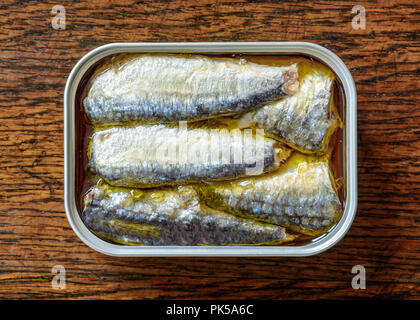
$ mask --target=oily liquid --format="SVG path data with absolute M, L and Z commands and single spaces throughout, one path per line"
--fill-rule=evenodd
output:
M 83 106 L 83 100 L 86 96 L 90 87 L 90 80 L 98 73 L 110 67 L 121 66 L 123 63 L 138 54 L 119 54 L 104 58 L 92 66 L 85 74 L 80 82 L 76 92 L 75 107 L 76 148 L 75 161 L 75 189 L 76 206 L 80 215 L 83 210 L 83 199 L 88 190 L 97 183 L 98 179 L 94 174 L 89 171 L 88 164 L 88 158 L 89 142 L 95 127 L 88 119 Z M 331 170 L 338 188 L 338 195 L 343 209 L 345 205 L 346 198 L 345 163 L 344 130 L 346 121 L 345 116 L 345 99 L 343 87 L 339 79 L 335 75 L 332 98 L 338 114 L 343 124 L 343 125 L 337 128 L 331 137 L 329 147 Z M 212 57 L 245 59 L 252 62 L 274 66 L 281 66 L 290 65 L 291 62 L 304 63 L 303 72 L 311 68 L 329 68 L 322 63 L 310 57 L 299 55 L 292 56 L 280 55 L 219 54 L 210 56 Z M 326 236 L 336 226 L 332 226 L 329 231 L 319 236 L 311 236 L 300 234 L 298 238 L 292 242 L 288 242 L 284 245 L 290 246 L 293 245 L 298 246 L 307 244 Z

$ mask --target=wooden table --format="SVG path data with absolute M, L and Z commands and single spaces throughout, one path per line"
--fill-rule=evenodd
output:
M 76 4 L 66 1 L 2 1 L 0 7 L 0 298 L 107 298 L 127 299 L 136 298 L 292 298 L 394 298 L 411 299 L 420 297 L 420 226 L 420 106 L 419 96 L 420 84 L 420 4 L 413 1 L 340 2 L 324 1 L 316 2 L 236 1 L 108 1 L 97 0 Z M 308 258 L 115 258 L 105 256 L 90 249 L 79 240 L 70 227 L 65 216 L 63 200 L 63 92 L 67 76 L 76 62 L 90 50 L 109 42 L 141 42 L 146 41 L 309 41 L 325 46 L 340 56 L 352 72 L 357 85 L 358 99 L 358 141 L 359 199 L 357 215 L 351 230 L 340 243 L 325 253 Z M 365 290 L 354 290 L 351 285 L 353 265 L 362 265 L 366 268 L 367 286 Z M 66 27 L 63 31 L 52 28 L 52 6 L 62 4 L 66 10 Z M 352 7 L 358 3 L 366 8 L 366 29 L 352 29 Z M 66 290 L 52 289 L 52 268 L 62 264 L 66 270 Z

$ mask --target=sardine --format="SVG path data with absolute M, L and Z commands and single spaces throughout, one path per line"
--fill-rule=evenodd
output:
M 329 70 L 313 69 L 305 73 L 300 80 L 300 86 L 298 91 L 295 95 L 282 98 L 276 101 L 267 104 L 256 110 L 244 115 L 238 122 L 240 127 L 248 126 L 253 124 L 260 128 L 264 129 L 269 135 L 280 140 L 305 153 L 320 153 L 325 152 L 331 135 L 340 123 L 339 115 L 335 112 L 335 107 L 330 99 L 331 98 L 334 75 Z
M 271 139 L 266 138 L 262 135 L 253 136 L 251 130 L 243 131 L 235 130 L 199 128 L 191 129 L 182 126 L 178 127 L 171 127 L 163 125 L 140 125 L 133 127 L 116 127 L 96 132 L 91 139 L 90 166 L 94 172 L 112 185 L 123 186 L 146 187 L 175 184 L 184 184 L 188 182 L 198 182 L 204 180 L 213 180 L 232 179 L 248 175 L 253 175 L 272 170 L 280 166 L 291 155 L 291 149 Z
M 251 217 L 286 227 L 294 231 L 310 235 L 319 235 L 325 232 L 337 221 L 341 206 L 334 182 L 329 167 L 328 162 L 317 158 L 309 159 L 299 153 L 290 158 L 288 163 L 278 171 L 264 176 L 243 179 L 238 181 L 204 184 L 197 187 L 206 204 L 212 207 L 245 217 Z
M 275 67 L 247 62 L 243 59 L 233 59 L 209 58 L 202 56 L 150 55 L 141 55 L 128 61 L 120 67 L 109 68 L 99 73 L 92 79 L 87 96 L 84 100 L 84 106 L 89 119 L 95 123 L 111 123 L 138 120 L 167 123 L 185 120 L 189 121 L 209 118 L 220 115 L 240 113 L 251 109 L 257 105 L 279 97 L 285 94 L 289 95 L 295 93 L 298 87 L 298 76 L 296 64 L 286 67 Z
M 85 197 L 82 219 L 89 228 L 101 238 L 122 244 L 141 245 L 189 245 L 235 245 L 258 244 L 277 244 L 295 239 L 297 237 L 287 234 L 283 227 L 239 218 L 223 212 L 209 208 L 201 204 L 195 190 L 190 186 L 162 189 L 133 190 L 122 188 L 112 188 L 106 185 L 92 187 Z

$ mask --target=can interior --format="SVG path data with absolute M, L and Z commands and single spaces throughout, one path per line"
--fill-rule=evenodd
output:
M 74 160 L 75 166 L 74 184 L 75 190 L 75 204 L 80 216 L 83 209 L 83 198 L 85 194 L 93 184 L 89 179 L 87 174 L 88 166 L 88 160 L 87 153 L 89 142 L 89 138 L 93 131 L 93 126 L 89 121 L 83 109 L 83 100 L 89 87 L 89 81 L 95 73 L 101 70 L 106 65 L 117 59 L 127 59 L 134 54 L 128 53 L 120 53 L 115 55 L 111 54 L 101 59 L 92 65 L 83 75 L 77 86 L 74 108 L 75 148 Z M 331 156 L 331 167 L 335 179 L 342 177 L 341 187 L 339 188 L 338 193 L 342 206 L 341 214 L 345 209 L 347 194 L 346 185 L 347 187 L 346 158 L 346 138 L 344 133 L 346 132 L 346 99 L 342 83 L 337 74 L 335 74 L 335 80 L 333 86 L 333 92 L 332 96 L 339 115 L 343 124 L 342 128 L 338 128 L 330 140 L 330 145 L 333 149 Z M 247 53 L 246 54 L 238 53 L 199 53 L 203 55 L 209 55 L 219 57 L 240 57 L 252 61 L 260 61 L 266 57 L 268 62 L 274 59 L 285 60 L 292 58 L 306 59 L 320 63 L 328 67 L 327 65 L 318 59 L 308 55 L 298 54 L 294 55 L 289 53 L 285 54 L 277 53 Z M 286 246 L 301 246 L 318 241 L 323 238 L 337 226 L 338 221 L 328 231 L 320 236 L 314 237 L 302 235 L 293 242 L 288 242 Z

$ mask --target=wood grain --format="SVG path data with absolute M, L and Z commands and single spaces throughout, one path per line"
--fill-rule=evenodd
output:
M 420 81 L 420 4 L 413 1 L 296 1 L 152 1 L 94 1 L 73 3 L 69 1 L 15 1 L 1 1 L 0 9 L 0 297 L 17 299 L 28 298 L 106 298 L 130 299 L 135 298 L 276 298 L 385 298 L 420 299 L 420 215 L 420 103 L 419 99 Z M 309 41 L 325 46 L 340 56 L 352 72 L 358 90 L 358 141 L 359 199 L 357 216 L 349 233 L 338 245 L 320 255 L 304 258 L 115 258 L 95 252 L 83 244 L 72 231 L 65 217 L 63 199 L 63 92 L 66 79 L 74 64 L 87 52 L 104 43 L 119 42 L 170 41 Z M 351 268 L 358 264 L 366 266 L 367 290 L 353 290 L 351 286 Z M 51 26 L 51 8 L 59 3 L 66 8 L 66 30 L 54 30 Z M 66 290 L 56 290 L 51 287 L 53 265 L 62 265 L 66 267 L 67 285 Z M 365 30 L 352 30 L 352 6 L 363 5 L 367 12 Z

